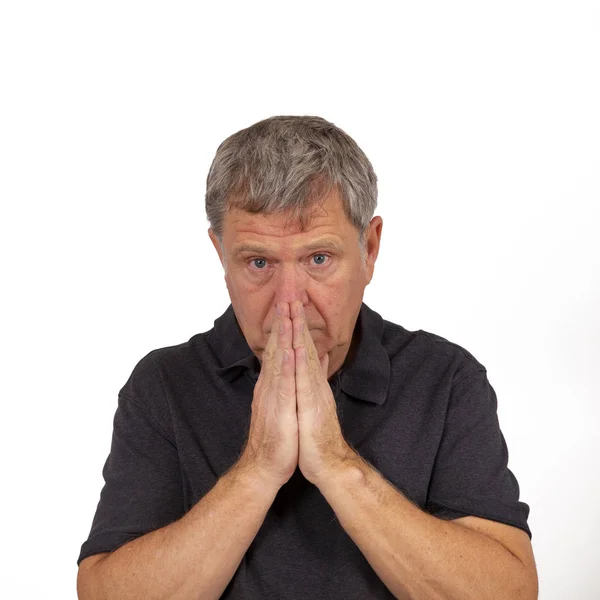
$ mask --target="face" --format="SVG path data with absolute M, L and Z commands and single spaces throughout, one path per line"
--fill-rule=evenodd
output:
M 371 281 L 379 248 L 382 225 L 382 217 L 375 217 L 371 220 L 367 235 L 366 264 L 361 261 L 358 231 L 346 217 L 338 191 L 334 190 L 323 202 L 312 209 L 313 217 L 303 233 L 297 225 L 285 222 L 285 216 L 277 215 L 252 214 L 234 208 L 226 214 L 223 232 L 223 251 L 213 231 L 209 228 L 209 235 L 225 268 L 225 279 L 236 318 L 249 345 L 260 361 L 271 330 L 271 326 L 278 302 L 285 301 L 291 303 L 300 300 L 303 304 L 307 323 L 320 358 L 329 353 L 329 378 L 341 367 L 347 355 L 366 286 Z

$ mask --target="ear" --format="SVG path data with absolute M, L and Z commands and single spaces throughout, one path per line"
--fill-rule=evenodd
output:
M 367 278 L 367 285 L 369 284 L 373 276 L 375 263 L 378 256 L 380 245 L 383 221 L 380 216 L 375 216 L 371 220 L 367 237 L 367 246 L 366 250 L 367 252 L 366 260 Z
M 222 254 L 222 251 L 221 246 L 216 235 L 212 229 L 213 228 L 209 228 L 208 230 L 208 234 L 218 254 L 221 263 L 224 268 L 224 258 Z

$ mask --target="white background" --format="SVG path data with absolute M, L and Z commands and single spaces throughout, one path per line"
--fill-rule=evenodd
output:
M 193 334 L 210 329 L 229 303 L 220 264 L 208 237 L 204 205 L 205 179 L 218 144 L 232 133 L 275 114 L 320 115 L 350 133 L 371 160 L 379 179 L 379 214 L 384 220 L 380 258 L 363 300 L 385 318 L 412 330 L 425 329 L 462 345 L 486 366 L 499 401 L 499 417 L 523 500 L 528 503 L 542 600 L 599 598 L 600 578 L 597 570 L 599 465 L 600 259 L 598 224 L 600 141 L 600 4 L 591 1 L 535 2 L 253 2 L 26 2 L 4 2 L 0 11 L 0 170 L 2 277 L 2 543 L 4 555 L 0 597 L 75 599 L 76 559 L 89 531 L 103 482 L 101 472 L 109 450 L 117 393 L 138 360 L 152 349 L 187 341 Z

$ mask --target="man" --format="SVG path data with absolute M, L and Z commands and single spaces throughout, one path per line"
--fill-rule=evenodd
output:
M 90 533 L 79 554 L 78 594 L 81 599 L 154 598 L 200 599 L 384 598 L 537 599 L 537 575 L 527 522 L 530 507 L 519 500 L 518 481 L 507 467 L 508 451 L 498 423 L 496 398 L 483 366 L 465 349 L 424 330 L 412 332 L 385 320 L 362 302 L 365 287 L 371 282 L 380 244 L 383 219 L 372 216 L 377 202 L 376 176 L 366 156 L 347 134 L 322 118 L 285 116 L 269 118 L 231 136 L 220 145 L 208 175 L 206 201 L 210 237 L 222 263 L 231 304 L 211 329 L 179 345 L 152 351 L 139 362 L 119 394 L 111 450 L 103 470 L 105 482 Z

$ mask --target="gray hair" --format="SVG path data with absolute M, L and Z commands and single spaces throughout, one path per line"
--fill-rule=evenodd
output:
M 353 139 L 334 124 L 316 116 L 275 116 L 258 122 L 229 136 L 219 146 L 208 173 L 205 200 L 206 211 L 210 226 L 222 247 L 223 226 L 226 211 L 236 208 L 252 213 L 282 213 L 304 231 L 311 217 L 308 208 L 323 201 L 335 186 L 339 192 L 347 218 L 358 229 L 362 263 L 366 261 L 366 233 L 377 204 L 377 178 L 369 160 Z

